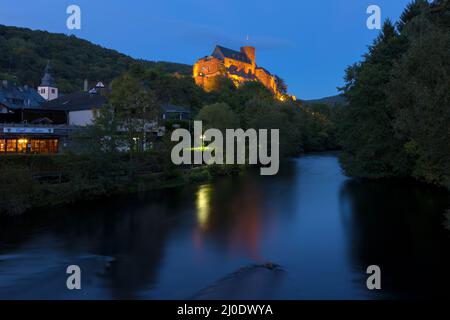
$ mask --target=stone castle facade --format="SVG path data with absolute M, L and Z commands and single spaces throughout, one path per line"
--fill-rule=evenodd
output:
M 285 92 L 279 85 L 278 78 L 265 69 L 256 65 L 255 48 L 250 46 L 241 47 L 240 52 L 220 46 L 216 46 L 211 55 L 200 59 L 194 64 L 193 71 L 193 76 L 197 85 L 202 86 L 206 91 L 210 91 L 214 86 L 214 82 L 217 76 L 224 76 L 232 80 L 236 86 L 248 81 L 258 81 L 274 93 L 278 97 L 282 97 Z

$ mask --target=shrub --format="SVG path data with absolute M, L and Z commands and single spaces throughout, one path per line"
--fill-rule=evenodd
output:
M 3 165 L 0 169 L 0 174 L 2 181 L 0 185 L 0 212 L 10 215 L 17 215 L 22 213 L 33 206 L 33 197 L 39 186 L 33 181 L 31 172 L 28 168 L 20 166 Z

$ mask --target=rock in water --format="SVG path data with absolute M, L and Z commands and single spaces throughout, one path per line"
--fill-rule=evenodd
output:
M 281 286 L 285 277 L 285 271 L 278 265 L 270 263 L 259 265 L 251 265 L 241 268 L 235 272 L 228 275 L 209 286 L 203 289 L 194 295 L 191 299 L 206 300 L 218 300 L 223 299 L 242 300 L 249 299 L 254 300 L 275 299 L 278 295 L 278 290 Z

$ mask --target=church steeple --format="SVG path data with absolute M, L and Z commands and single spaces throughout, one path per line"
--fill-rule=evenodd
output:
M 43 77 L 42 77 L 40 86 L 38 88 L 38 92 L 42 97 L 48 101 L 51 100 L 58 98 L 58 90 L 56 87 L 54 79 L 52 75 L 51 74 L 51 70 L 50 61 L 47 61 L 47 64 L 45 68 Z

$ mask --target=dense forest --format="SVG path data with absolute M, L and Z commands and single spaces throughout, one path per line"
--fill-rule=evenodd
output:
M 345 84 L 342 91 L 349 104 L 343 110 L 342 116 L 338 122 L 339 142 L 342 147 L 341 162 L 346 173 L 351 176 L 373 178 L 396 177 L 411 177 L 430 183 L 450 188 L 450 2 L 446 0 L 435 0 L 431 2 L 424 0 L 416 0 L 409 4 L 396 24 L 386 20 L 381 32 L 361 61 L 346 69 Z
M 191 66 L 182 64 L 167 62 L 157 62 L 137 60 L 113 50 L 107 49 L 76 37 L 42 31 L 35 31 L 24 28 L 12 27 L 0 25 L 0 79 L 12 80 L 20 84 L 27 84 L 35 87 L 39 85 L 47 61 L 51 60 L 53 74 L 61 93 L 69 93 L 83 89 L 84 78 L 91 83 L 101 81 L 108 83 L 128 69 L 131 64 L 139 62 L 148 67 L 166 73 L 175 73 L 190 75 L 192 71 Z

